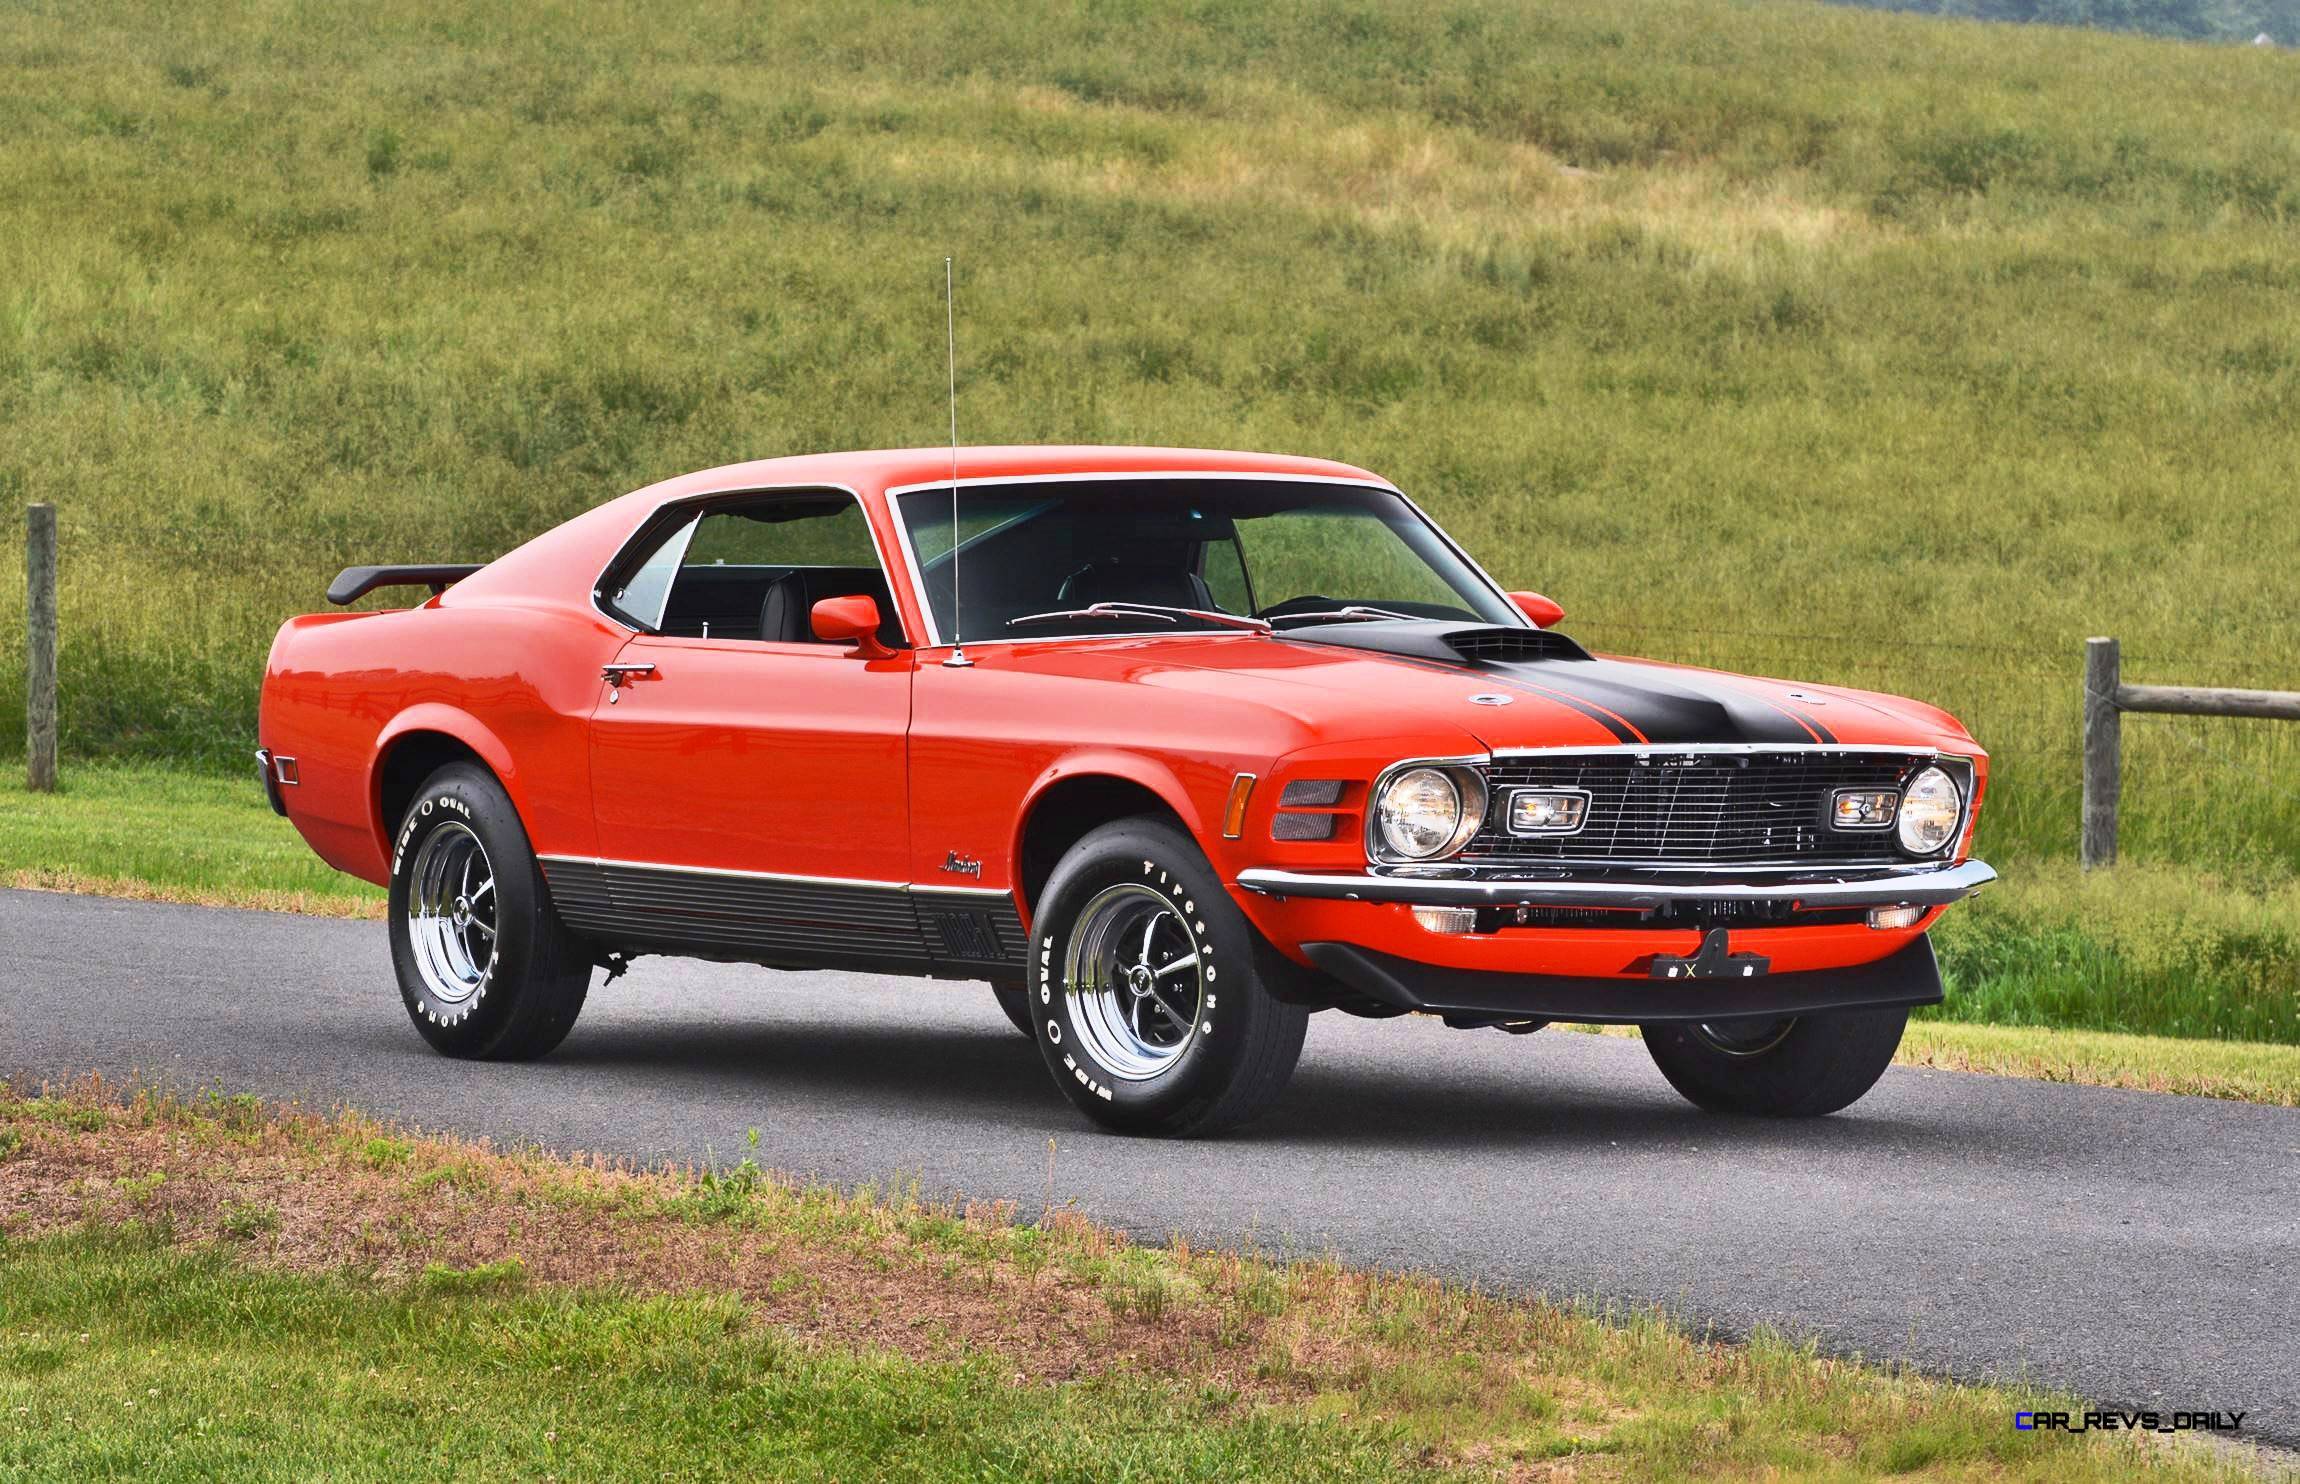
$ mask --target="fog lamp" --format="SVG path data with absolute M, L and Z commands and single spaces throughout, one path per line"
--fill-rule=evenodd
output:
M 1419 925 L 1429 932 L 1452 935 L 1470 934 L 1474 932 L 1476 924 L 1475 908 L 1428 906 L 1413 906 L 1412 914 Z
M 1877 930 L 1903 929 L 1913 926 L 1922 919 L 1927 909 L 1921 906 L 1902 905 L 1898 906 L 1872 908 L 1868 914 L 1868 927 Z
M 1514 835 L 1565 835 L 1578 831 L 1586 821 L 1589 802 L 1589 794 L 1574 790 L 1519 790 L 1511 795 L 1507 826 Z
M 1833 794 L 1831 817 L 1833 825 L 1839 829 L 1856 830 L 1889 828 L 1894 822 L 1900 798 L 1898 790 L 1875 790 L 1841 789 Z

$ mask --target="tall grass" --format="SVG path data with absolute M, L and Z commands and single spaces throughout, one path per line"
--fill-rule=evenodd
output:
M 2300 531 L 2288 486 L 2300 462 L 2300 157 L 2293 57 L 1883 16 L 1795 3 L 1414 0 L 747 7 L 388 0 L 369 6 L 34 0 L 0 18 L 0 505 L 54 499 L 64 524 L 66 737 L 76 752 L 241 762 L 268 635 L 351 560 L 485 558 L 605 497 L 682 469 L 788 451 L 932 441 L 940 426 L 940 257 L 960 259 L 963 431 L 972 440 L 1168 441 L 1333 453 L 1398 478 L 1506 579 L 1560 597 L 1576 634 L 1612 648 L 1914 692 L 1963 714 L 2000 765 L 1984 849 L 2032 859 L 2072 848 L 2080 639 L 2113 631 L 2143 679 L 2295 685 Z M 2285 874 L 2300 846 L 2300 736 L 2254 723 L 2133 723 L 2130 851 Z M 0 728 L 22 707 L 20 573 L 0 562 Z

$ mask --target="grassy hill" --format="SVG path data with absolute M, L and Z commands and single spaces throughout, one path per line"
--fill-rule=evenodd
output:
M 1425 502 L 1503 578 L 1560 597 L 1576 635 L 1619 650 L 1910 691 L 1959 711 L 2000 760 L 1986 849 L 2022 861 L 2074 848 L 2079 643 L 2118 633 L 2136 679 L 2300 685 L 2300 529 L 2290 485 L 2300 465 L 2300 138 L 2292 128 L 2296 57 L 1745 0 L 1511 0 L 931 5 L 535 5 L 404 0 L 363 7 L 33 1 L 0 18 L 0 506 L 50 498 L 63 509 L 68 746 L 242 767 L 267 638 L 347 561 L 487 557 L 591 503 L 675 471 L 751 456 L 941 436 L 941 256 L 961 261 L 963 430 L 971 440 L 1134 440 L 1318 451 L 1380 468 Z M 2300 849 L 2300 727 L 2142 719 L 2128 727 L 2129 854 L 2283 880 Z M 0 562 L 0 746 L 20 746 L 22 576 Z

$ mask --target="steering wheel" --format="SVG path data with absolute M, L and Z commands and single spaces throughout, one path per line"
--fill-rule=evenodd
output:
M 1296 613 L 1332 612 L 1345 606 L 1344 601 L 1318 594 L 1312 594 L 1293 597 L 1257 610 L 1254 616 L 1265 620 Z

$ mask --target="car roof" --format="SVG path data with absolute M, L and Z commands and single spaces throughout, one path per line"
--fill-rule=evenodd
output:
M 906 486 L 948 483 L 952 468 L 952 449 L 944 447 L 823 453 L 741 462 L 681 475 L 599 504 L 496 560 L 447 591 L 446 604 L 531 598 L 588 604 L 590 582 L 654 509 L 673 501 L 755 489 L 840 487 L 853 491 L 885 518 L 885 491 Z M 1050 446 L 960 447 L 956 457 L 961 481 L 1116 475 L 1205 475 L 1338 480 L 1392 487 L 1364 469 L 1335 461 L 1278 454 L 1162 447 Z M 896 586 L 906 625 L 919 620 L 909 608 L 916 596 Z
M 956 451 L 958 478 L 967 481 L 1078 475 L 1147 474 L 1229 474 L 1389 483 L 1365 469 L 1331 460 L 1281 454 L 1148 446 L 963 446 Z M 751 461 L 695 472 L 651 487 L 646 493 L 671 498 L 714 491 L 821 483 L 872 493 L 912 485 L 944 483 L 951 478 L 953 450 L 940 447 L 824 453 Z

